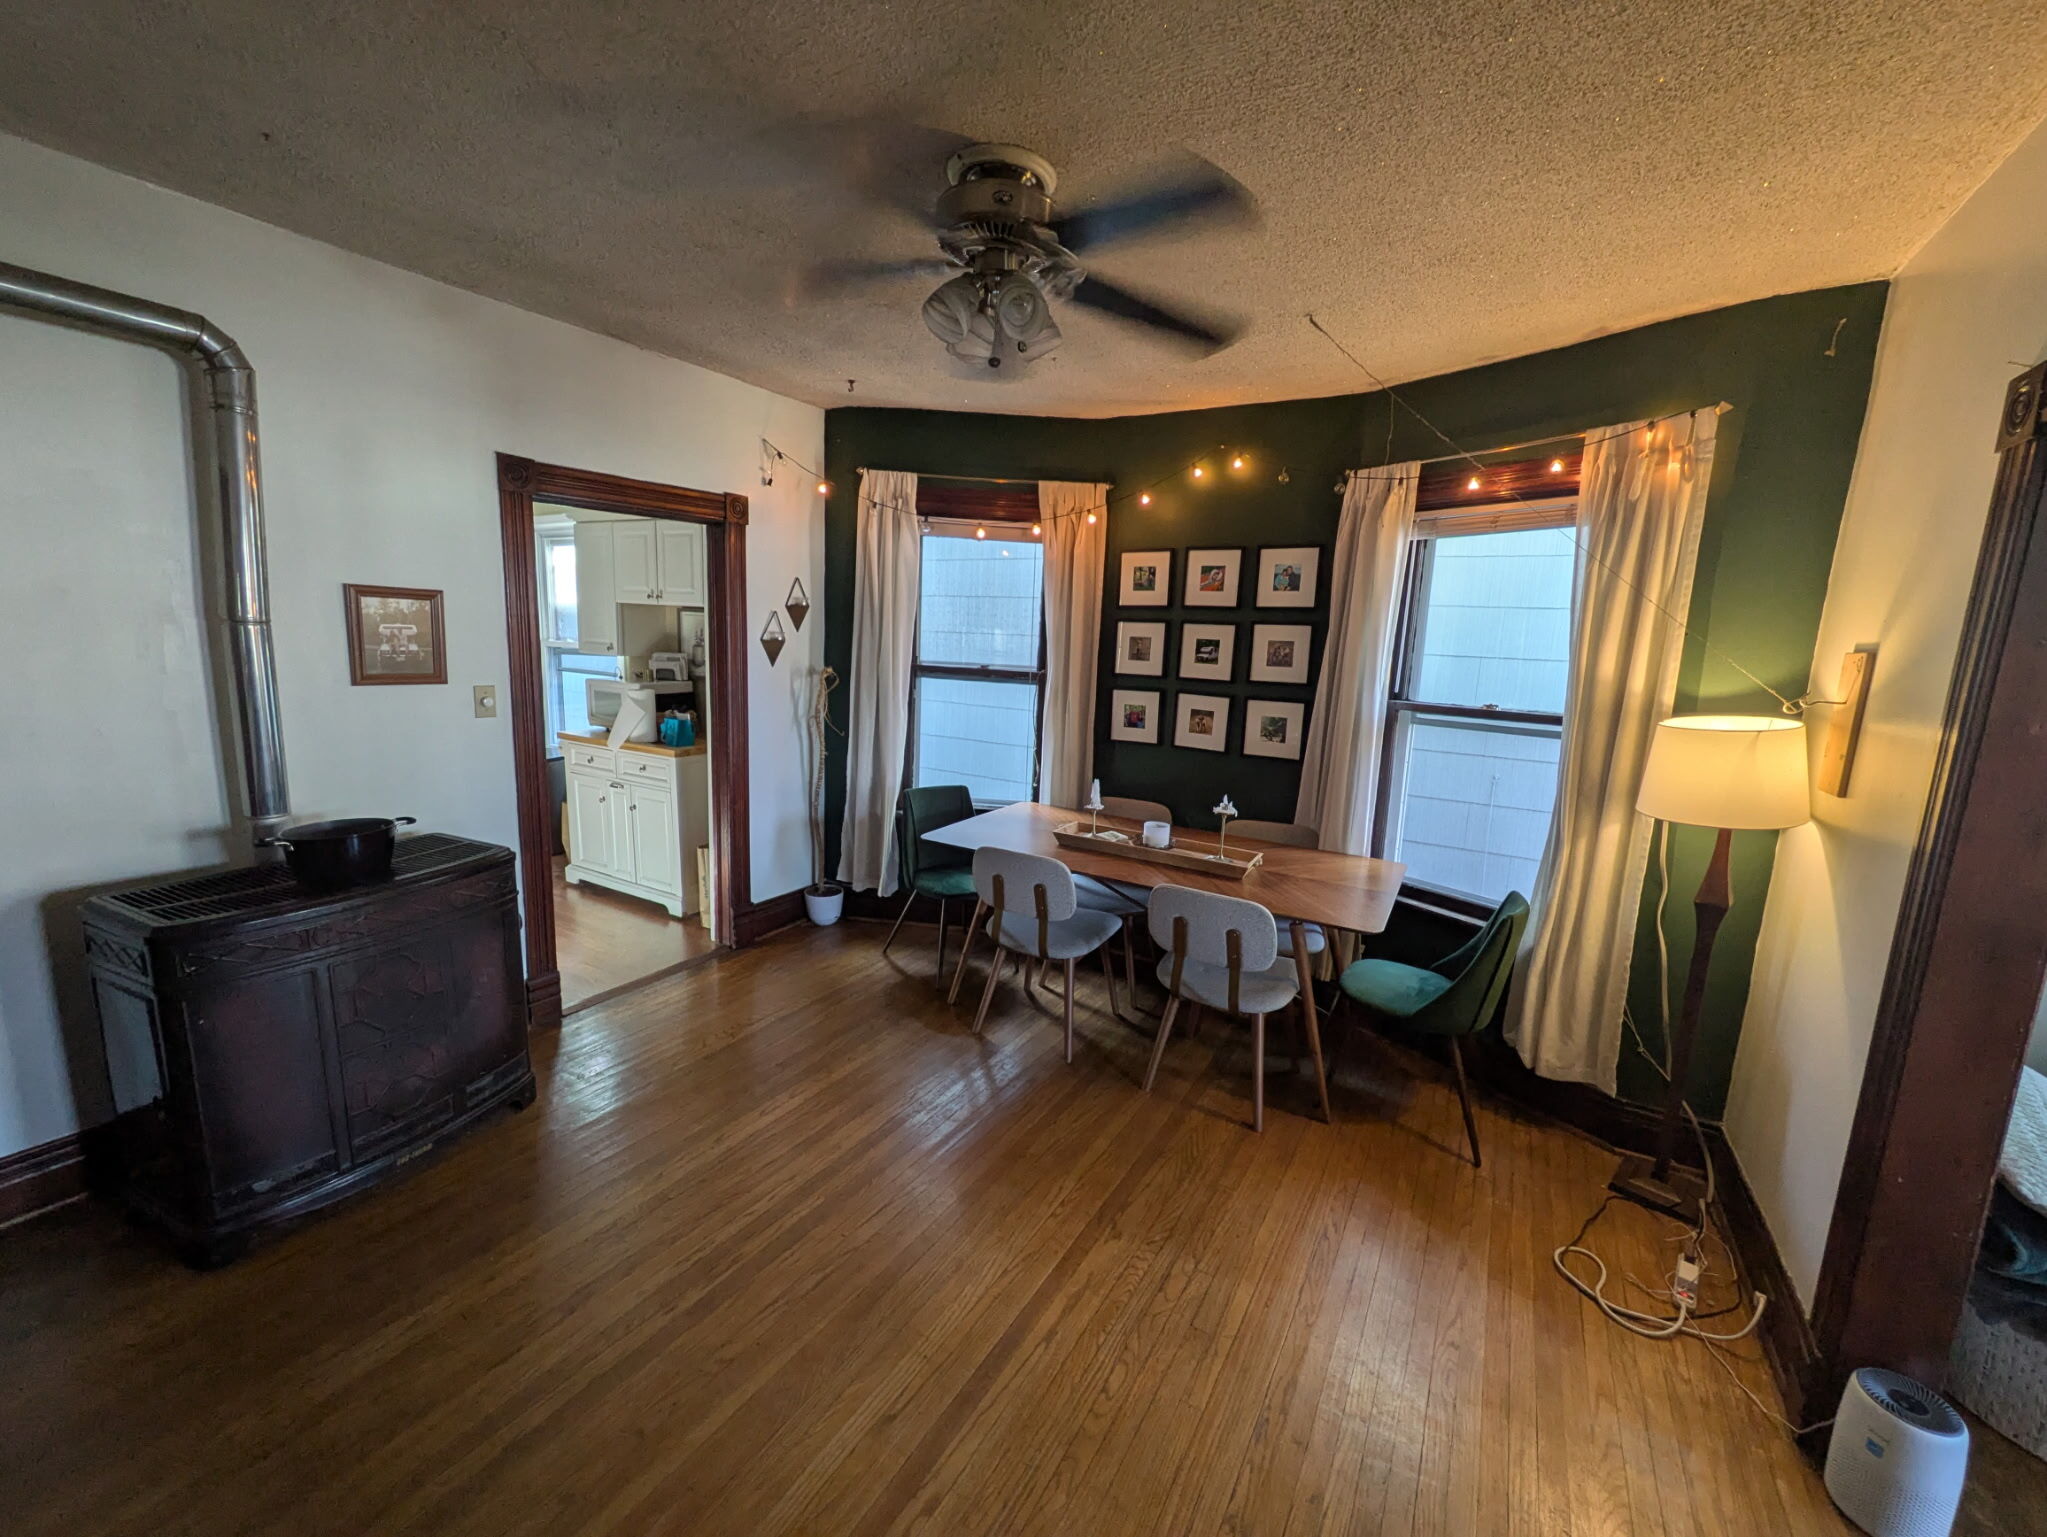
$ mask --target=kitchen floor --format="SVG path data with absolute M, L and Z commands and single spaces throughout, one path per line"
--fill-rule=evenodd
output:
M 564 859 L 554 860 L 553 894 L 563 1008 L 565 1012 L 710 952 L 714 947 L 709 931 L 696 915 L 679 921 L 658 905 L 590 884 L 570 885 L 563 876 Z

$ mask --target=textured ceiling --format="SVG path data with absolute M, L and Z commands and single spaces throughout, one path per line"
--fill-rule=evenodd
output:
M 1094 415 L 1354 391 L 1363 378 L 1301 320 L 1312 309 L 1385 378 L 1412 378 L 1769 293 L 1888 275 L 2047 110 L 2047 31 L 2032 0 L 1830 0 L 1357 3 L 1208 0 L 889 4 L 870 0 L 573 5 L 194 0 L 178 5 L 0 0 L 0 128 L 347 248 L 811 401 Z M 929 247 L 908 216 L 857 194 L 860 155 L 884 167 L 917 137 L 874 127 L 877 115 L 1033 146 L 1061 168 L 1063 204 L 1085 203 L 1178 149 L 1198 152 L 1234 174 L 1261 202 L 1263 224 L 1117 248 L 1094 263 L 1103 275 L 1249 318 L 1245 339 L 1204 361 L 1068 308 L 1063 351 L 1007 383 L 958 377 L 917 316 L 929 279 L 903 278 L 854 298 L 796 299 L 794 276 L 812 256 L 918 254 Z M 898 166 L 897 190 L 939 189 L 937 162 Z

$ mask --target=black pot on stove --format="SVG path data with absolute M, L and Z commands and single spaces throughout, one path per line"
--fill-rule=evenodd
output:
M 415 817 L 392 818 L 358 817 L 305 823 L 290 827 L 278 835 L 259 840 L 259 846 L 282 849 L 288 869 L 301 884 L 323 890 L 336 890 L 388 880 L 391 876 L 397 827 L 415 823 Z

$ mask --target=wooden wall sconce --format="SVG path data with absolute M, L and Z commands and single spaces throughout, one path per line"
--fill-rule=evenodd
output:
M 1837 797 L 1846 797 L 1860 733 L 1875 654 L 1874 648 L 1853 650 L 1844 655 L 1835 710 L 1826 732 L 1816 784 L 1817 789 Z

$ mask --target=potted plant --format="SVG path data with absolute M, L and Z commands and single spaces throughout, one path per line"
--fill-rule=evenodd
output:
M 845 889 L 827 878 L 825 865 L 824 808 L 826 745 L 832 726 L 829 719 L 829 695 L 840 681 L 835 669 L 827 665 L 821 671 L 809 722 L 812 754 L 812 778 L 809 811 L 812 851 L 812 883 L 804 892 L 805 909 L 811 922 L 821 927 L 836 924 L 842 917 Z

